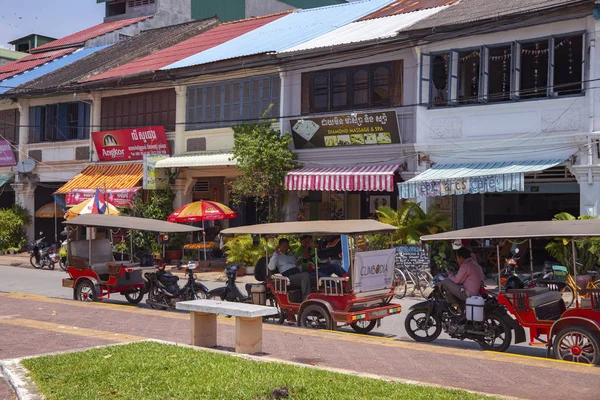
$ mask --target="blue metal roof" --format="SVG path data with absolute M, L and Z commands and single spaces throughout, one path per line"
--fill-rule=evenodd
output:
M 257 54 L 281 51 L 293 47 L 355 21 L 378 10 L 396 0 L 365 0 L 350 3 L 296 11 L 281 18 L 220 45 L 161 68 L 163 70 L 187 67 L 229 59 Z
M 2 94 L 24 84 L 72 63 L 109 46 L 108 45 L 80 49 L 67 55 L 22 73 L 0 81 L 0 94 Z

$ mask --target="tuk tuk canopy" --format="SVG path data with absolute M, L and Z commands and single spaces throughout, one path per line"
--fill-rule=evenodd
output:
M 136 230 L 157 232 L 170 233 L 179 233 L 200 231 L 203 229 L 192 226 L 144 218 L 95 214 L 84 214 L 76 217 L 68 221 L 62 223 L 66 225 L 111 228 L 119 228 L 131 230 Z
M 591 237 L 600 236 L 600 220 L 570 220 L 566 221 L 540 221 L 507 223 L 471 228 L 436 234 L 422 236 L 421 239 L 425 241 L 467 239 L 510 239 L 527 238 L 532 239 L 546 237 Z
M 316 221 L 300 221 L 260 224 L 224 229 L 219 233 L 228 235 L 243 234 L 272 235 L 301 235 L 305 234 L 316 235 L 342 235 L 384 233 L 393 233 L 398 229 L 394 226 L 369 219 L 363 220 L 338 220 Z

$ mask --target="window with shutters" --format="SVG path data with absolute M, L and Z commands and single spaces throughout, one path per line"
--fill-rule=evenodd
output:
M 65 141 L 70 140 L 81 140 L 90 138 L 90 105 L 82 102 L 70 102 L 40 106 L 30 107 L 30 124 L 29 143 Z
M 163 90 L 120 96 L 102 98 L 101 117 L 101 131 L 129 128 L 134 128 L 150 126 L 164 126 L 165 131 L 170 132 L 175 131 L 176 113 L 176 94 L 174 89 Z
M 586 33 L 572 33 L 561 35 L 468 49 L 461 49 L 432 54 L 421 54 L 420 104 L 432 107 L 469 104 L 501 102 L 584 94 L 586 69 Z
M 278 75 L 269 75 L 211 84 L 187 87 L 186 130 L 197 130 L 232 126 L 244 122 L 256 121 L 271 107 L 269 115 L 273 117 L 279 116 L 280 79 Z
M 0 139 L 4 139 L 8 141 L 13 144 L 18 144 L 19 120 L 19 113 L 18 109 L 12 109 L 10 110 L 0 111 Z
M 335 69 L 304 73 L 302 79 L 303 85 L 309 85 L 302 89 L 303 114 L 343 110 L 354 110 L 359 108 L 363 109 L 377 107 L 388 107 L 401 104 L 402 82 L 402 61 L 397 62 L 365 65 L 356 67 Z

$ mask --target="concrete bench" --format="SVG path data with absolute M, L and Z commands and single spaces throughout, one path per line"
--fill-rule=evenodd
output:
M 217 346 L 217 314 L 236 316 L 235 351 L 239 353 L 250 354 L 262 352 L 262 318 L 278 314 L 277 308 L 245 303 L 208 300 L 195 300 L 176 303 L 176 309 L 191 311 L 191 344 L 195 346 L 212 347 Z

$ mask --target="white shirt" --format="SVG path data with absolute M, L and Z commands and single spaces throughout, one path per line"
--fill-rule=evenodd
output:
M 269 262 L 268 266 L 269 270 L 273 271 L 277 269 L 282 275 L 286 271 L 296 267 L 296 257 L 292 254 L 274 253 L 272 257 Z

